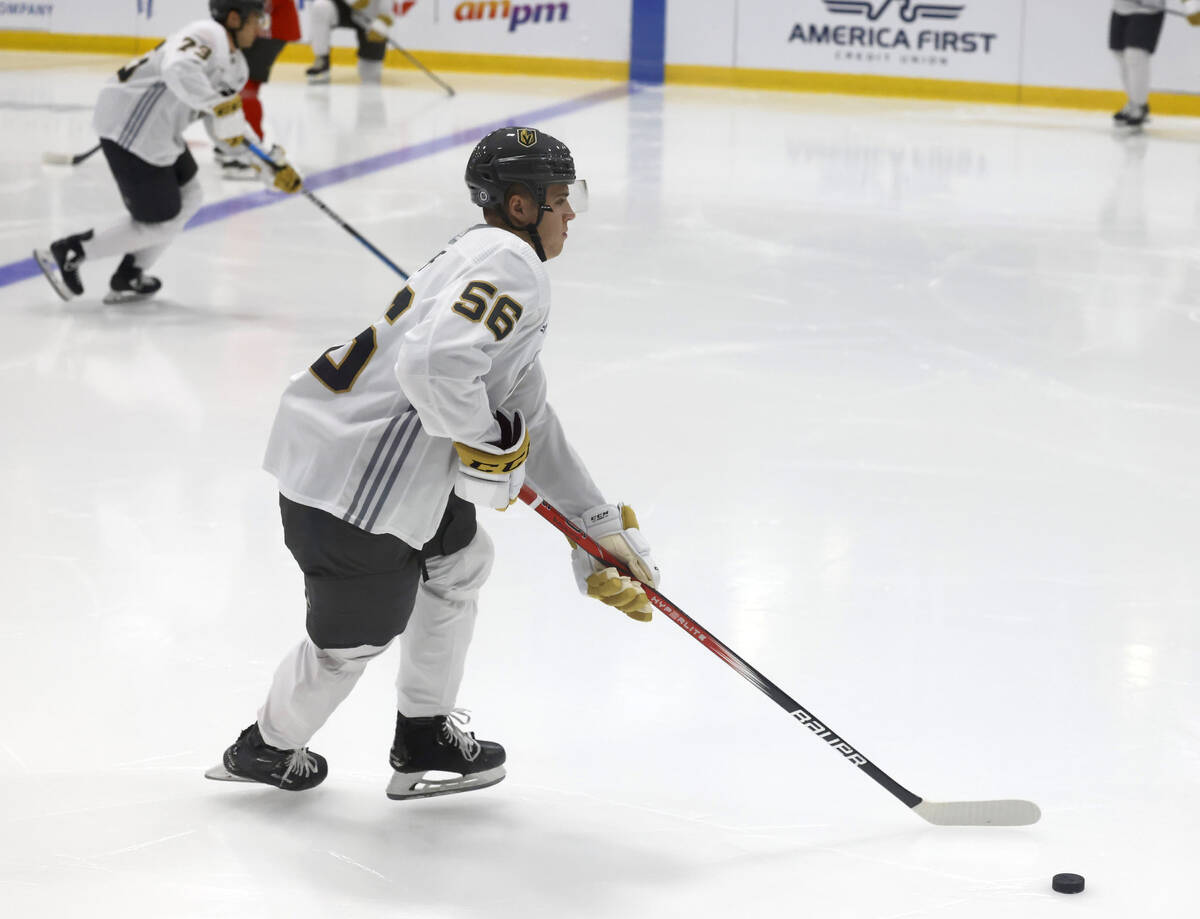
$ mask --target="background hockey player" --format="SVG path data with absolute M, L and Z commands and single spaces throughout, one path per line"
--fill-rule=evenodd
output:
M 265 0 L 210 0 L 211 20 L 197 21 L 170 36 L 153 51 L 121 68 L 99 93 L 93 123 L 130 217 L 106 228 L 90 229 L 56 240 L 45 250 L 35 250 L 34 257 L 53 287 L 65 301 L 84 292 L 80 271 L 85 260 L 123 255 L 103 301 L 111 303 L 143 299 L 159 291 L 161 282 L 146 273 L 199 207 L 202 198 L 196 164 L 183 139 L 183 130 L 198 117 L 205 117 L 211 134 L 228 151 L 242 144 L 247 127 L 238 90 L 247 82 L 248 69 L 242 50 L 253 42 L 266 22 Z M 301 182 L 294 170 L 286 166 L 271 176 L 276 186 L 290 193 L 299 190 Z
M 1109 47 L 1116 57 L 1123 87 L 1127 96 L 1127 102 L 1113 117 L 1117 127 L 1140 128 L 1149 116 L 1148 96 L 1150 89 L 1150 59 L 1157 47 L 1165 16 L 1166 0 L 1113 0 L 1113 9 L 1110 18 Z M 1184 11 L 1190 23 L 1200 26 L 1200 0 L 1183 0 Z
M 381 83 L 388 31 L 395 20 L 387 9 L 387 0 L 314 0 L 310 7 L 309 22 L 314 63 L 306 72 L 309 82 L 315 84 L 331 82 L 330 58 L 333 28 L 354 28 L 358 42 L 357 58 L 360 80 L 365 83 Z
M 486 221 L 460 234 L 409 280 L 383 316 L 349 342 L 329 349 L 290 382 L 280 401 L 264 464 L 278 479 L 285 542 L 305 575 L 308 636 L 281 662 L 259 714 L 207 775 L 216 779 L 256 781 L 291 790 L 311 789 L 327 776 L 326 759 L 306 749 L 312 737 L 353 688 L 367 664 L 403 632 L 389 797 L 400 799 L 458 792 L 493 785 L 504 777 L 505 749 L 464 731 L 455 704 L 476 616 L 478 594 L 492 567 L 493 544 L 476 522 L 476 506 L 505 510 L 516 499 L 526 473 L 548 499 L 573 516 L 646 583 L 658 585 L 659 573 L 630 508 L 606 504 L 546 400 L 546 380 L 540 359 L 550 317 L 549 277 L 543 263 L 561 254 L 576 210 L 586 199 L 586 184 L 576 180 L 573 158 L 564 144 L 534 129 L 509 127 L 483 137 L 469 157 L 465 180 Z M 581 590 L 645 622 L 652 608 L 640 584 L 598 565 L 577 548 L 571 559 Z M 451 779 L 426 779 L 430 770 L 455 774 Z
M 260 140 L 265 138 L 263 126 L 263 110 L 259 94 L 260 86 L 268 82 L 273 64 L 287 43 L 301 40 L 300 22 L 294 0 L 269 0 L 269 24 L 265 34 L 261 33 L 244 53 L 249 71 L 248 80 L 240 91 L 246 121 Z M 215 152 L 216 160 L 226 178 L 253 179 L 260 177 L 253 158 L 247 154 L 231 155 L 217 148 Z M 276 159 L 280 154 L 279 148 L 273 148 L 271 152 Z

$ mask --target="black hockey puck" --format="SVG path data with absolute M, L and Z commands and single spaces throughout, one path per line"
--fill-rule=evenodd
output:
M 1083 891 L 1085 886 L 1085 880 L 1083 876 L 1071 873 L 1061 873 L 1053 876 L 1052 881 L 1052 889 L 1060 893 L 1075 894 Z

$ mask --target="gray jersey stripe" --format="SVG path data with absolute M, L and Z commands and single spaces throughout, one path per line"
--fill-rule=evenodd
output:
M 387 453 L 374 476 L 371 486 L 367 493 L 362 509 L 359 513 L 357 521 L 351 520 L 354 525 L 365 528 L 365 520 L 375 499 L 377 493 L 400 445 L 407 435 L 408 430 L 415 427 L 416 411 L 410 411 L 396 436 L 392 438 Z
M 399 416 L 394 417 L 389 423 L 379 441 L 361 478 L 352 502 L 342 519 L 347 522 L 351 522 L 369 481 L 376 464 L 383 453 L 392 434 L 397 425 L 408 417 L 409 411 Z
M 167 91 L 166 84 L 158 84 L 157 90 L 131 135 L 128 139 L 127 144 L 132 144 L 142 130 L 148 120 L 153 109 L 157 103 Z
M 147 103 L 150 96 L 154 89 L 154 85 L 150 85 L 141 95 L 130 113 L 118 137 L 117 143 L 122 145 L 126 136 L 131 129 L 132 125 L 136 122 L 143 108 Z
M 150 103 L 151 99 L 158 84 L 153 84 L 142 93 L 126 121 L 117 141 L 119 145 L 124 145 L 143 112 Z
M 412 434 L 394 466 L 385 486 L 376 503 L 374 511 L 366 522 L 365 528 L 369 530 L 373 527 L 400 472 L 420 430 L 420 425 L 419 421 L 412 426 Z
M 166 83 L 155 83 L 145 92 L 138 102 L 126 123 L 118 140 L 119 146 L 128 147 L 140 132 L 150 112 L 166 90 Z

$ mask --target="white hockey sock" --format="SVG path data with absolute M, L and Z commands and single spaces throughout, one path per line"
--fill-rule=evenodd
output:
M 397 684 L 397 703 L 400 712 L 409 717 L 428 717 L 449 712 L 454 706 L 463 676 L 466 656 L 474 631 L 479 590 L 490 573 L 494 551 L 490 539 L 483 530 L 477 530 L 475 537 L 467 547 L 449 556 L 426 559 L 429 578 L 419 588 L 412 616 L 401 638 L 402 659 Z
M 1128 85 L 1127 90 L 1131 103 L 1137 106 L 1143 106 L 1147 105 L 1150 83 L 1150 54 L 1142 49 L 1128 48 L 1124 51 Z
M 1130 92 L 1129 81 L 1124 50 L 1113 52 L 1117 65 L 1122 87 L 1128 97 Z
M 310 43 L 315 57 L 326 56 L 330 55 L 333 28 L 338 18 L 337 8 L 331 0 L 315 0 L 310 9 L 309 20 L 310 34 Z
M 173 219 L 157 223 L 147 223 L 127 218 L 109 227 L 96 231 L 93 238 L 83 244 L 85 255 L 90 258 L 97 258 L 134 253 L 138 265 L 144 269 L 151 265 L 200 207 L 203 197 L 199 182 L 194 178 L 181 187 L 181 210 Z
M 357 62 L 357 68 L 360 80 L 363 84 L 381 84 L 383 69 L 384 65 L 382 61 L 374 61 L 359 59 Z
M 278 666 L 266 700 L 258 713 L 258 724 L 265 743 L 283 749 L 295 749 L 306 745 L 354 687 L 369 661 L 384 651 L 386 647 L 365 645 L 350 649 L 319 649 L 307 637 L 289 653 Z
M 141 249 L 133 252 L 135 265 L 143 270 L 148 270 L 159 258 L 167 248 L 167 244 L 160 245 Z

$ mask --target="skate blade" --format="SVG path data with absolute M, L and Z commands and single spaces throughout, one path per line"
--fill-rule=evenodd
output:
M 387 797 L 393 800 L 402 800 L 440 796 L 485 788 L 497 784 L 506 777 L 505 767 L 501 765 L 489 770 L 462 776 L 444 779 L 424 779 L 426 771 L 408 773 L 394 772 L 386 791 Z
M 316 76 L 308 76 L 307 79 L 308 85 L 326 85 L 332 83 L 332 75 L 327 73 Z
M 204 776 L 209 779 L 218 781 L 251 783 L 255 780 L 235 775 L 227 770 L 223 763 L 219 763 L 205 771 Z
M 147 293 L 143 293 L 128 291 L 114 291 L 110 290 L 104 297 L 102 302 L 106 305 L 117 305 L 134 303 L 143 301 L 151 298 L 156 295 L 157 291 Z
M 66 286 L 64 281 L 57 275 L 58 269 L 57 263 L 49 252 L 34 249 L 33 257 L 47 280 L 62 300 L 68 301 L 76 295 Z

